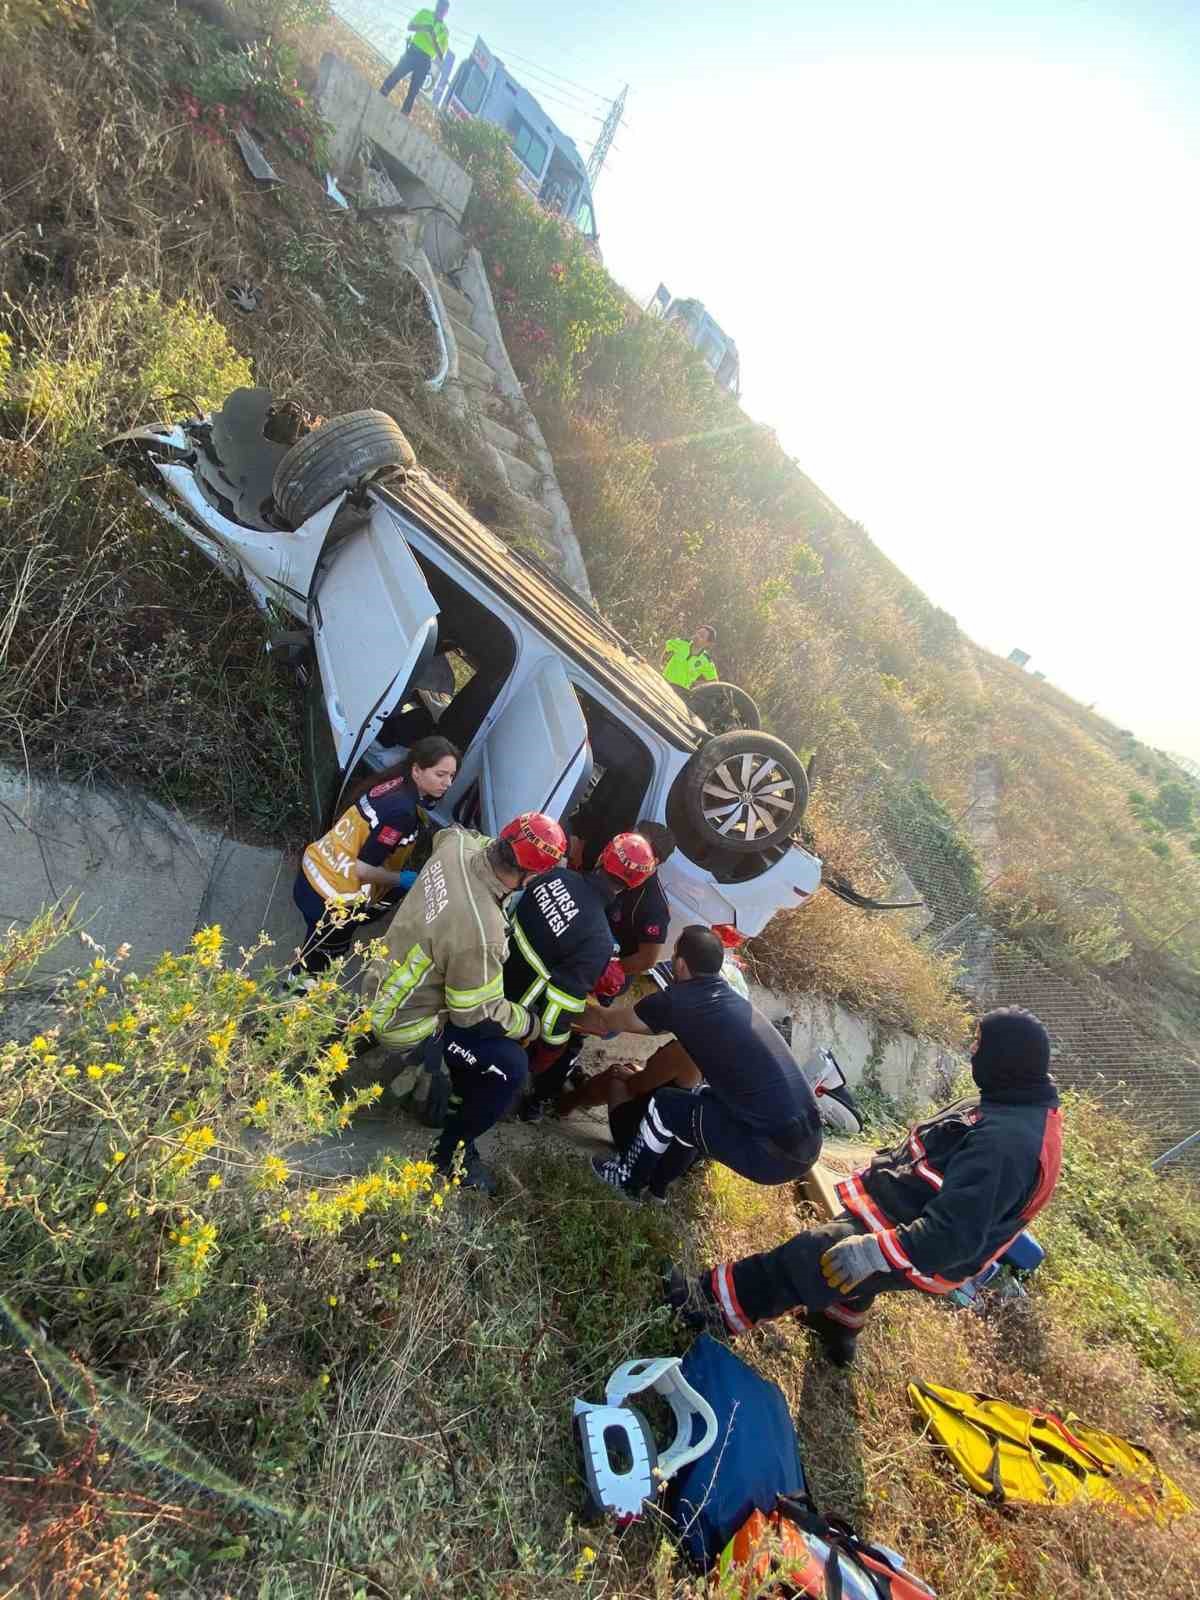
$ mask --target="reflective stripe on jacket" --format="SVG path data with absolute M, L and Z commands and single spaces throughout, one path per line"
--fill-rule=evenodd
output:
M 607 901 L 594 880 L 571 869 L 559 868 L 535 881 L 524 894 L 510 925 L 513 947 L 504 968 L 505 992 L 523 1006 L 540 1008 L 543 1041 L 552 1045 L 566 1043 L 570 1033 L 570 1017 L 584 1013 L 587 996 L 605 969 L 615 947 L 607 916 Z
M 519 1039 L 529 1030 L 529 1009 L 505 998 L 502 969 L 509 948 L 503 902 L 510 891 L 502 885 L 487 862 L 486 851 L 491 839 L 453 827 L 436 834 L 432 855 L 397 912 L 385 936 L 388 958 L 371 964 L 366 987 L 375 1034 L 382 1043 L 398 1050 L 413 1046 L 433 1033 L 445 1019 L 462 1028 L 474 1028 Z
M 1053 1085 L 1048 1079 L 1025 1101 L 1016 1104 L 972 1097 L 952 1104 L 912 1129 L 895 1147 L 878 1152 L 868 1167 L 836 1185 L 838 1196 L 848 1211 L 873 1232 L 889 1265 L 925 1293 L 944 1294 L 975 1275 L 1001 1255 L 1051 1198 L 1061 1166 L 1061 1114 Z

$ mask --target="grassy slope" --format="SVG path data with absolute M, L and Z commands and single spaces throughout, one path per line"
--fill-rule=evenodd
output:
M 499 1202 L 418 1191 L 380 1204 L 359 1180 L 333 1180 L 311 1168 L 314 1132 L 337 1123 L 316 1041 L 354 1022 L 354 1005 L 332 990 L 309 996 L 306 1017 L 224 972 L 205 942 L 129 982 L 120 959 L 102 962 L 64 995 L 29 1046 L 0 1045 L 0 1276 L 18 1337 L 0 1352 L 0 1427 L 10 1465 L 0 1483 L 0 1537 L 12 1554 L 5 1593 L 207 1597 L 363 1596 L 535 1600 L 581 1593 L 621 1600 L 686 1600 L 700 1590 L 654 1519 L 623 1532 L 581 1527 L 569 1414 L 573 1395 L 598 1396 L 609 1370 L 634 1354 L 681 1352 L 687 1342 L 657 1307 L 657 1263 L 671 1255 L 693 1267 L 782 1241 L 798 1222 L 789 1190 L 762 1191 L 721 1170 L 693 1180 L 665 1213 L 597 1192 L 578 1155 L 546 1141 L 507 1166 Z M 1200 1204 L 1194 1191 L 1155 1179 L 1128 1130 L 1078 1104 L 1068 1109 L 1068 1157 L 1061 1190 L 1040 1231 L 1051 1252 L 1030 1299 L 976 1316 L 912 1295 L 881 1301 L 851 1376 L 829 1368 L 797 1325 L 752 1334 L 739 1348 L 787 1393 L 819 1503 L 901 1550 L 944 1600 L 1198 1600 L 1200 1545 L 1194 1517 L 1167 1534 L 1104 1511 L 996 1511 L 970 1496 L 912 1426 L 904 1385 L 915 1376 L 1069 1411 L 1148 1443 L 1187 1489 L 1200 1489 L 1200 1369 L 1197 1365 Z M 123 1069 L 94 1079 L 67 1066 L 91 1058 Z M 190 1259 L 204 1225 L 214 1230 L 204 1262 Z M 404 1123 L 414 1156 L 429 1136 Z
M 10 1530 L 27 1536 L 5 1579 L 23 1594 L 65 1594 L 71 1575 L 118 1595 L 123 1563 L 134 1594 L 550 1596 L 683 1597 L 690 1585 L 651 1526 L 608 1537 L 574 1527 L 568 1404 L 633 1350 L 682 1347 L 655 1314 L 655 1260 L 681 1247 L 694 1263 L 775 1241 L 792 1228 L 791 1199 L 725 1179 L 698 1187 L 671 1216 L 632 1212 L 581 1184 L 577 1162 L 541 1155 L 516 1167 L 498 1211 L 456 1201 L 397 1268 L 397 1299 L 383 1303 L 370 1262 L 381 1240 L 364 1225 L 332 1246 L 260 1235 L 253 1204 L 232 1181 L 211 1204 L 223 1227 L 221 1255 L 202 1296 L 173 1321 L 152 1312 L 163 1243 L 111 1210 L 97 1235 L 69 1213 L 37 1278 L 26 1283 L 13 1219 L 64 1174 L 53 1139 L 30 1149 L 27 1056 L 5 1062 L 4 1157 L 12 1165 L 1 1234 L 7 1292 L 96 1378 L 114 1383 L 99 1412 L 107 1430 L 120 1392 L 242 1485 L 234 1502 L 202 1486 L 206 1472 L 150 1470 L 138 1431 L 87 1437 L 88 1380 L 47 1384 L 14 1342 L 0 1367 L 9 1472 L 0 1499 Z M 86 448 L 100 430 L 170 410 L 169 389 L 228 378 L 233 350 L 213 337 L 213 311 L 260 376 L 325 412 L 371 402 L 392 407 L 445 478 L 482 505 L 489 487 L 435 410 L 423 409 L 412 346 L 397 331 L 390 272 L 370 240 L 348 246 L 297 167 L 288 198 L 255 195 L 227 149 L 197 136 L 163 96 L 161 75 L 188 58 L 187 38 L 123 5 L 117 31 L 31 37 L 5 16 L 0 81 L 15 135 L 0 150 L 6 218 L 38 238 L 0 257 L 18 374 L 47 361 L 49 409 L 6 408 L 0 434 L 6 592 L 15 594 L 3 681 L 6 751 L 69 771 L 142 779 L 179 803 L 274 836 L 288 827 L 295 731 L 291 703 L 260 669 L 261 622 L 240 596 L 153 528 Z M 967 1496 L 911 1431 L 902 1388 L 911 1374 L 1058 1404 L 1152 1442 L 1181 1476 L 1195 1484 L 1197 1208 L 1183 1189 L 1153 1181 L 1127 1129 L 1076 1111 L 1063 1190 L 1044 1229 L 1052 1256 L 1027 1315 L 978 1319 L 912 1298 L 884 1305 L 853 1379 L 833 1375 L 790 1328 L 777 1346 L 756 1335 L 746 1353 L 788 1391 L 819 1498 L 902 1550 L 947 1600 L 1200 1595 L 1200 1555 L 1190 1526 L 1171 1538 L 1100 1515 L 996 1513 Z M 1115 849 L 1126 861 L 1125 748 L 1116 732 L 1053 691 L 967 650 L 927 651 L 914 617 L 926 616 L 865 540 L 798 479 L 796 525 L 824 558 L 823 575 L 771 604 L 799 656 L 774 659 L 752 627 L 725 629 L 756 690 L 819 737 L 829 771 L 816 817 L 832 857 L 869 865 L 871 841 L 852 805 L 862 786 L 861 753 L 878 744 L 952 803 L 965 802 L 970 760 L 1012 728 L 1037 736 L 1005 746 L 1006 805 L 1029 860 L 1054 802 L 1054 847 L 1084 866 L 1071 825 L 1082 817 L 1097 867 Z M 649 647 L 683 604 L 709 610 L 729 592 L 709 550 L 666 564 L 661 552 L 689 548 L 660 517 L 672 459 L 688 483 L 705 478 L 705 462 L 638 445 L 632 405 L 658 402 L 632 385 L 619 415 L 598 359 L 590 392 L 569 415 L 579 465 L 568 485 L 610 608 Z M 916 957 L 864 939 L 872 925 L 834 907 L 801 928 L 795 959 L 809 981 L 937 1015 L 947 996 Z M 88 1197 L 110 1143 L 71 1136 L 69 1170 Z M 220 291 L 243 275 L 268 284 L 267 313 L 240 320 Z M 637 567 L 620 577 L 629 529 L 655 563 L 645 605 Z M 369 320 L 341 305 L 333 258 L 372 299 Z M 218 1097 L 222 1148 L 236 1154 L 241 1111 Z M 1157 868 L 1130 852 L 1144 905 L 1162 888 Z M 305 1510 L 296 1527 L 254 1510 L 253 1495 Z M 128 317 L 121 280 L 163 298 Z M 48 1111 L 48 1132 L 74 1130 L 77 1107 Z M 771 533 L 747 519 L 747 550 L 771 549 Z M 882 981 L 902 958 L 913 967 L 900 989 Z M 243 1080 L 251 1100 L 262 1061 L 248 1055 Z M 183 332 L 170 318 L 180 295 L 193 307 Z

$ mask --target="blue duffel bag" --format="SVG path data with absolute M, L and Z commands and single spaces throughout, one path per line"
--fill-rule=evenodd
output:
M 707 1335 L 700 1336 L 683 1359 L 682 1376 L 710 1403 L 719 1425 L 716 1441 L 705 1454 L 679 1471 L 669 1485 L 667 1509 L 675 1523 L 682 1548 L 698 1566 L 708 1568 L 755 1509 L 770 1514 L 781 1495 L 807 1499 L 807 1489 L 796 1432 L 782 1391 L 747 1365 L 730 1350 Z

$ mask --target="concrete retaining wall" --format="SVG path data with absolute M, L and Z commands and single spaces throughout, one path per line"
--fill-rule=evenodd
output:
M 343 176 L 353 162 L 364 139 L 373 142 L 385 160 L 402 195 L 412 205 L 439 204 L 457 220 L 461 219 L 472 189 L 472 179 L 415 122 L 378 93 L 378 88 L 337 55 L 328 52 L 322 57 L 317 88 L 318 113 L 330 126 L 330 159 L 336 175 Z

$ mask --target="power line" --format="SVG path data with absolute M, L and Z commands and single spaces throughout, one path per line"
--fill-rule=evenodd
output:
M 531 69 L 522 69 L 518 74 L 522 79 L 531 81 L 535 98 L 543 99 L 592 120 L 603 121 L 603 116 L 585 102 L 551 84 L 540 81 Z M 465 45 L 463 51 L 463 58 L 468 59 Z M 601 96 L 596 97 L 607 105 L 607 101 Z M 468 36 L 460 35 L 463 39 Z
M 568 86 L 607 104 L 610 99 L 608 95 L 581 84 L 557 72 L 515 52 L 507 50 L 502 47 L 495 47 L 495 53 L 506 60 L 519 61 L 532 70 L 550 78 L 556 79 Z M 449 31 L 462 39 L 478 37 L 452 26 Z

